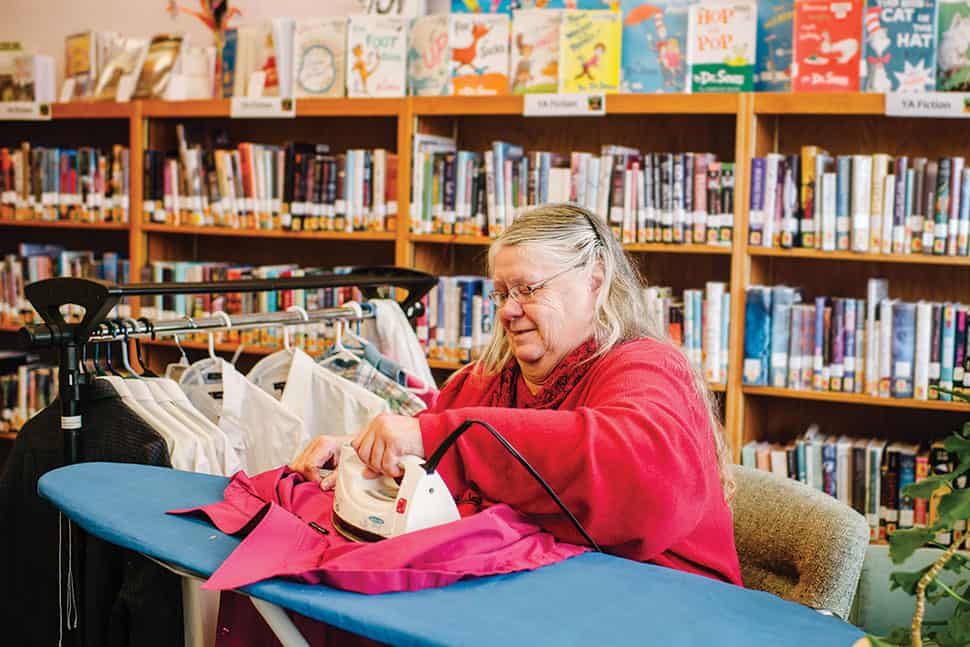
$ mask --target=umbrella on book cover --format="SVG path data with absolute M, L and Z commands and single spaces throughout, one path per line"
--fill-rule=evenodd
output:
M 667 35 L 663 20 L 663 9 L 657 6 L 649 4 L 641 4 L 629 11 L 624 19 L 624 26 L 635 26 L 649 20 L 654 20 L 656 26 L 658 37 L 662 40 L 666 39 Z

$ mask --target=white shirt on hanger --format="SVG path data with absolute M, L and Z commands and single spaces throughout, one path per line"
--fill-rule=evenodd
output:
M 374 343 L 382 354 L 398 363 L 403 368 L 412 373 L 430 387 L 435 386 L 435 382 L 422 347 L 405 314 L 398 303 L 391 299 L 372 299 L 368 301 L 375 309 L 375 319 L 364 321 L 364 337 Z
M 200 412 L 196 408 L 174 380 L 166 378 L 158 378 L 154 382 L 164 390 L 174 408 L 179 411 L 203 433 L 210 439 L 216 456 L 216 464 L 220 467 L 219 473 L 226 476 L 231 476 L 241 468 L 240 459 L 227 434 Z M 210 403 L 216 403 L 210 396 L 206 396 Z

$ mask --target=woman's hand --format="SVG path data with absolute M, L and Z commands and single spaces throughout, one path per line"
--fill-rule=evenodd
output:
M 418 419 L 412 417 L 392 414 L 381 414 L 373 419 L 365 429 L 352 442 L 353 447 L 367 468 L 364 474 L 364 478 L 373 478 L 382 473 L 395 478 L 404 475 L 400 466 L 401 460 L 406 454 L 424 458 L 424 446 Z
M 319 482 L 321 489 L 326 490 L 332 489 L 336 479 L 336 469 L 325 477 L 321 477 L 320 469 L 332 460 L 335 469 L 339 461 L 341 447 L 352 440 L 354 436 L 332 436 L 322 435 L 313 439 L 290 466 L 292 470 L 299 473 L 306 479 L 310 481 Z

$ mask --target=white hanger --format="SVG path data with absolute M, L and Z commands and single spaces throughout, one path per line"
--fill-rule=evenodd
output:
M 215 354 L 214 339 L 214 331 L 210 330 L 208 333 L 208 350 L 210 358 L 214 360 L 219 360 L 218 356 Z M 232 323 L 230 318 L 223 310 L 218 310 L 211 313 L 212 316 L 220 316 L 223 320 L 225 324 L 225 328 L 228 332 L 232 327 Z
M 290 325 L 283 325 L 283 346 L 286 351 L 291 351 L 290 339 L 289 335 Z M 304 308 L 294 305 L 287 308 L 286 312 L 298 312 L 302 315 L 303 323 L 309 322 L 309 317 L 307 312 Z

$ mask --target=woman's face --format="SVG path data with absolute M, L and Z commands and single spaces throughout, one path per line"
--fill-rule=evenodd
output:
M 494 290 L 508 293 L 511 288 L 535 285 L 555 277 L 529 297 L 523 297 L 518 301 L 510 297 L 498 311 L 499 320 L 506 332 L 512 350 L 526 378 L 534 384 L 540 384 L 563 358 L 592 335 L 596 294 L 602 281 L 602 272 L 597 268 L 590 279 L 581 269 L 571 269 L 557 264 L 540 252 L 525 246 L 505 246 L 498 251 L 494 260 Z

